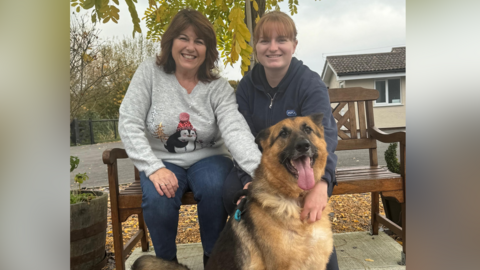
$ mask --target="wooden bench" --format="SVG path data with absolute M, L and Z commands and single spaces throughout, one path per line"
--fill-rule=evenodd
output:
M 338 184 L 333 191 L 333 195 L 371 192 L 371 233 L 377 236 L 380 223 L 402 238 L 403 244 L 402 261 L 404 265 L 406 258 L 406 248 L 405 181 L 405 145 L 406 133 L 402 131 L 390 134 L 384 133 L 375 126 L 373 107 L 373 102 L 380 96 L 377 90 L 358 87 L 350 88 L 329 89 L 329 94 L 333 115 L 337 122 L 338 140 L 336 151 L 368 149 L 370 166 L 337 167 L 336 176 Z M 377 141 L 387 143 L 400 142 L 400 174 L 390 172 L 387 168 L 378 166 L 377 149 Z M 380 192 L 385 197 L 393 197 L 401 204 L 402 214 L 401 219 L 402 223 L 401 227 L 379 213 L 379 196 Z
M 372 204 L 371 209 L 371 231 L 374 235 L 378 234 L 379 224 L 383 224 L 396 234 L 402 237 L 403 243 L 403 256 L 405 252 L 405 157 L 405 132 L 399 132 L 391 134 L 386 134 L 374 126 L 373 101 L 378 98 L 378 91 L 373 89 L 357 88 L 343 88 L 341 89 L 329 89 L 330 100 L 333 106 L 332 110 L 337 123 L 339 138 L 337 151 L 361 149 L 368 149 L 370 158 L 370 166 L 337 168 L 336 176 L 338 184 L 334 189 L 333 195 L 360 193 L 371 193 Z M 137 243 L 141 240 L 143 252 L 148 250 L 147 229 L 144 221 L 141 207 L 142 199 L 139 171 L 135 168 L 135 181 L 121 192 L 119 190 L 117 160 L 129 158 L 124 149 L 106 149 L 103 154 L 103 163 L 107 164 L 110 193 L 111 211 L 116 269 L 125 270 L 125 258 Z M 400 142 L 400 152 L 401 174 L 390 173 L 386 168 L 378 167 L 377 150 L 377 140 L 385 143 Z M 395 197 L 402 205 L 402 228 L 379 213 L 379 196 L 380 192 L 385 197 Z M 126 221 L 133 214 L 138 214 L 139 231 L 123 246 L 122 227 L 122 222 Z M 187 192 L 182 198 L 182 204 L 187 205 L 196 203 L 191 192 Z

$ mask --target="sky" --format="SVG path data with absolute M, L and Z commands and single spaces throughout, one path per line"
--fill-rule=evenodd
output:
M 298 45 L 294 55 L 311 69 L 321 74 L 325 63 L 326 56 L 334 55 L 357 54 L 381 52 L 389 52 L 393 47 L 406 46 L 406 13 L 405 0 L 359 0 L 299 0 L 298 13 L 292 16 L 297 28 Z M 133 24 L 125 1 L 120 0 L 120 19 L 117 25 L 111 21 L 105 24 L 96 24 L 101 31 L 100 36 L 105 39 L 131 37 L 133 29 Z M 241 80 L 239 61 L 233 66 L 224 67 L 223 62 L 219 60 L 219 64 L 224 68 L 222 76 L 231 80 Z M 138 0 L 136 6 L 140 18 L 144 17 L 144 12 L 148 6 L 148 0 Z M 284 0 L 280 5 L 281 10 L 288 13 L 288 1 Z M 148 32 L 143 19 L 141 23 L 142 33 Z

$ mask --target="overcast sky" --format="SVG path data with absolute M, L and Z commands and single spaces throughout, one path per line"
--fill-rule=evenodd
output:
M 389 52 L 392 47 L 405 46 L 406 24 L 405 0 L 365 0 L 361 1 L 355 0 L 323 0 L 319 1 L 309 0 L 299 0 L 298 13 L 292 17 L 296 24 L 298 34 L 297 38 L 299 42 L 294 56 L 301 60 L 313 70 L 321 74 L 325 61 L 325 57 L 331 55 L 368 53 L 377 52 Z M 118 24 L 111 22 L 97 26 L 101 31 L 101 37 L 105 39 L 116 37 L 132 37 L 133 25 L 127 6 L 124 1 L 120 1 L 120 19 Z M 233 68 L 228 66 L 224 69 L 223 76 L 229 79 L 237 80 L 242 79 L 238 62 Z M 148 5 L 148 0 L 139 0 L 136 6 L 140 18 L 144 17 L 144 12 Z M 288 12 L 287 0 L 279 5 L 282 11 Z M 142 32 L 146 35 L 147 29 L 143 20 L 141 22 Z M 224 62 L 218 61 L 222 67 Z

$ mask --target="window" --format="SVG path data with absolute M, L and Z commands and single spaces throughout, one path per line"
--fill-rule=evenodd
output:
M 375 89 L 379 91 L 379 97 L 376 101 L 377 106 L 378 105 L 401 104 L 400 79 L 389 79 L 387 80 L 379 80 L 375 81 Z

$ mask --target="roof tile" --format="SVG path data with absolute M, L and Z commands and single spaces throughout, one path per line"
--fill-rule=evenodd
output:
M 391 52 L 385 53 L 362 54 L 352 55 L 331 56 L 327 56 L 327 61 L 336 73 L 338 76 L 358 74 L 376 73 L 395 72 L 405 72 L 406 47 L 394 47 Z

